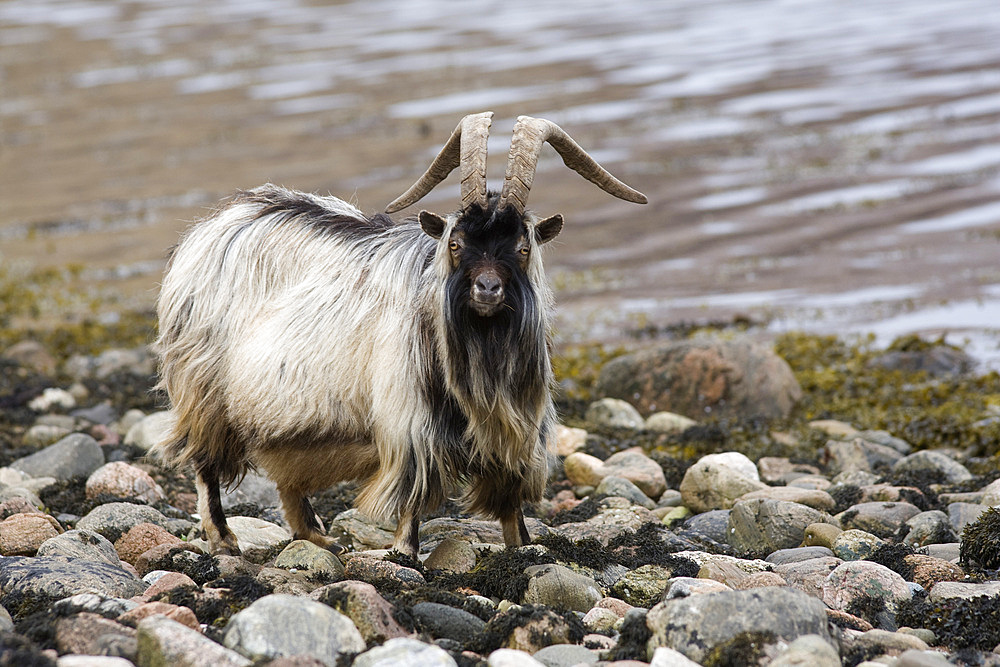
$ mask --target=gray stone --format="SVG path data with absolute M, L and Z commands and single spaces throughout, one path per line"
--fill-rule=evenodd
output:
M 405 665 L 409 667 L 456 667 L 457 663 L 449 654 L 440 647 L 424 643 L 416 639 L 408 638 L 395 638 L 360 655 L 353 661 L 353 667 L 399 667 Z
M 936 601 L 955 598 L 971 599 L 975 597 L 984 596 L 995 597 L 1000 595 L 1000 581 L 989 581 L 981 583 L 974 583 L 943 581 L 934 585 L 929 592 L 929 600 Z
M 977 520 L 980 516 L 987 508 L 985 505 L 961 502 L 953 502 L 948 505 L 947 509 L 950 522 L 957 535 L 961 535 L 967 525 Z
M 223 507 L 228 510 L 237 505 L 244 503 L 253 503 L 263 508 L 272 507 L 281 507 L 276 483 L 265 476 L 258 473 L 248 473 L 236 487 L 227 490 L 223 489 L 221 496 Z
M 836 649 L 827 641 L 817 635 L 803 635 L 796 639 L 770 663 L 770 667 L 801 667 L 805 665 L 812 667 L 840 667 L 841 659 Z
M 604 398 L 590 404 L 584 418 L 589 422 L 603 426 L 618 428 L 641 429 L 645 426 L 644 420 L 636 409 L 626 401 L 614 398 Z
M 940 652 L 932 650 L 921 650 L 909 649 L 899 655 L 895 667 L 952 667 L 953 663 L 949 661 L 946 655 Z
M 696 662 L 702 662 L 713 648 L 730 640 L 743 633 L 772 633 L 777 639 L 791 641 L 803 635 L 815 634 L 825 641 L 831 641 L 825 607 L 821 601 L 800 591 L 785 587 L 767 587 L 743 591 L 727 591 L 667 600 L 653 607 L 646 616 L 646 624 L 652 635 L 647 646 L 650 652 L 660 646 L 673 648 Z
M 730 532 L 730 509 L 721 510 L 710 510 L 690 517 L 684 522 L 683 527 L 686 531 L 693 531 L 706 536 L 721 544 L 729 544 Z
M 730 509 L 738 498 L 749 492 L 765 489 L 766 485 L 758 480 L 759 474 L 752 462 L 748 458 L 749 468 L 739 465 L 739 460 L 733 457 L 723 458 L 723 455 L 709 455 L 701 458 L 686 471 L 679 488 L 685 505 L 695 514 L 716 509 Z
M 929 544 L 924 548 L 929 556 L 953 562 L 958 562 L 960 558 L 961 543 L 956 541 L 956 542 L 937 544 Z
M 542 604 L 557 609 L 587 612 L 604 596 L 593 579 L 575 572 L 566 567 L 556 564 L 545 564 L 526 568 L 523 573 L 529 577 L 524 599 L 525 603 Z
M 251 661 L 232 650 L 225 648 L 196 631 L 163 615 L 154 615 L 139 622 L 137 630 L 138 649 L 137 664 L 146 667 L 249 667 Z
M 54 425 L 44 424 L 35 424 L 26 431 L 22 439 L 23 444 L 27 447 L 38 448 L 46 447 L 71 434 L 72 429 Z
M 229 527 L 236 538 L 238 545 L 243 556 L 252 562 L 262 563 L 290 542 L 292 536 L 285 528 L 264 520 L 252 517 L 229 517 L 227 521 Z
M 337 515 L 333 520 L 328 528 L 331 533 L 338 532 L 349 536 L 354 550 L 381 549 L 392 547 L 394 539 L 395 523 L 378 524 L 356 509 L 352 508 Z M 422 529 L 426 527 L 426 523 L 421 525 Z
M 610 609 L 598 606 L 595 606 L 585 615 L 582 621 L 586 630 L 591 633 L 610 634 L 621 618 L 616 612 Z
M 344 572 L 344 566 L 334 554 L 306 540 L 294 540 L 285 547 L 275 560 L 275 567 L 287 569 L 300 569 L 322 574 L 335 579 L 343 578 Z
M 884 539 L 894 538 L 900 531 L 906 521 L 920 513 L 921 509 L 907 502 L 866 502 L 856 504 L 837 516 L 840 524 L 845 530 L 856 529 L 865 531 Z
M 810 560 L 816 558 L 833 556 L 834 554 L 829 548 L 821 546 L 804 546 L 777 550 L 768 555 L 764 560 L 775 565 L 782 565 Z
M 866 648 L 870 654 L 893 654 L 908 650 L 922 651 L 928 649 L 928 645 L 918 637 L 908 634 L 878 629 L 874 629 L 865 632 L 853 638 L 852 645 Z
M 33 477 L 53 477 L 59 480 L 68 480 L 75 477 L 87 476 L 105 463 L 103 451 L 97 441 L 88 435 L 80 433 L 73 433 L 40 451 L 12 462 L 9 466 Z
M 870 472 L 894 464 L 904 456 L 891 447 L 869 442 L 857 437 L 848 442 L 837 440 L 831 440 L 827 442 L 823 451 L 823 458 L 828 469 L 834 473 L 854 471 Z
M 598 654 L 582 646 L 569 644 L 548 646 L 538 651 L 532 657 L 547 667 L 575 667 L 579 665 L 593 664 L 597 663 L 599 658 Z
M 108 402 L 103 402 L 92 407 L 73 410 L 70 414 L 72 417 L 84 420 L 93 424 L 97 424 L 108 425 L 118 418 L 117 410 Z
M 862 530 L 851 529 L 839 533 L 834 539 L 831 546 L 834 555 L 845 561 L 860 560 L 870 557 L 873 553 L 885 543 L 881 538 Z
M 106 618 L 115 619 L 139 605 L 139 603 L 126 599 L 93 593 L 80 593 L 53 603 L 53 610 L 64 616 L 68 616 L 83 612 L 95 613 Z
M 432 570 L 438 569 L 450 572 L 461 573 L 468 572 L 476 565 L 477 557 L 476 550 L 469 542 L 452 538 L 446 538 L 432 551 L 424 562 L 425 567 Z
M 393 617 L 394 607 L 378 593 L 373 585 L 365 582 L 349 580 L 327 585 L 316 590 L 309 597 L 326 604 L 350 618 L 369 645 L 383 643 L 388 639 L 405 636 L 409 634 Z
M 671 648 L 665 647 L 657 647 L 653 652 L 649 667 L 700 667 L 699 664 L 691 660 L 681 653 Z M 630 665 L 627 667 L 634 667 Z
M 657 498 L 666 490 L 667 486 L 662 468 L 639 448 L 635 447 L 613 454 L 605 460 L 601 469 L 602 478 L 610 476 L 625 478 L 634 484 L 649 498 Z
M 160 411 L 147 415 L 131 426 L 125 435 L 124 444 L 136 447 L 147 452 L 161 442 L 165 441 L 175 422 L 176 416 L 171 411 Z
M 659 601 L 674 573 L 672 569 L 660 565 L 648 564 L 629 571 L 612 584 L 611 592 L 617 597 L 634 606 L 649 607 Z
M 598 513 L 585 521 L 562 524 L 552 528 L 552 532 L 562 535 L 575 542 L 588 538 L 596 539 L 606 547 L 612 539 L 629 532 L 634 532 L 647 523 L 661 524 L 660 519 L 649 510 L 632 504 L 625 498 L 606 497 L 598 503 Z
M 101 534 L 89 530 L 74 529 L 46 540 L 38 549 L 36 556 L 56 556 L 68 559 L 81 559 L 106 563 L 116 566 L 121 566 L 121 561 L 113 544 Z
M 32 558 L 20 557 L 11 557 L 0 559 L 0 588 L 6 596 L 15 593 L 25 596 L 58 600 L 85 592 L 93 592 L 115 597 L 128 598 L 141 593 L 147 588 L 147 584 L 122 568 L 101 562 L 82 560 L 69 561 L 59 557 L 45 556 Z
M 114 542 L 136 525 L 143 523 L 151 523 L 169 530 L 175 525 L 172 521 L 157 510 L 149 506 L 120 502 L 100 504 L 77 522 L 76 529 L 81 530 L 95 532 Z
M 363 651 L 366 643 L 350 618 L 319 602 L 290 595 L 272 594 L 259 599 L 233 616 L 227 626 L 223 641 L 224 645 L 254 660 L 297 655 L 310 655 L 329 665 L 335 665 L 345 656 Z
M 933 544 L 957 542 L 958 536 L 951 525 L 948 515 L 938 509 L 919 513 L 906 521 L 906 525 L 909 529 L 903 541 L 906 545 L 914 547 L 921 547 Z
M 535 659 L 528 653 L 524 651 L 504 648 L 493 651 L 488 657 L 487 662 L 488 667 L 544 667 L 544 665 Z
M 805 593 L 822 600 L 823 594 L 823 588 L 830 573 L 844 562 L 839 558 L 828 556 L 774 566 L 774 571 L 785 579 L 789 585 Z
M 457 641 L 464 645 L 469 643 L 484 630 L 486 623 L 478 617 L 466 611 L 442 604 L 430 602 L 421 602 L 412 606 L 412 613 L 423 629 L 436 638 L 445 638 Z
M 903 439 L 894 436 L 883 430 L 864 430 L 856 433 L 856 436 L 861 438 L 865 441 L 889 447 L 895 450 L 904 456 L 910 454 L 912 450 L 912 445 Z
M 656 504 L 647 496 L 631 481 L 622 477 L 614 476 L 607 476 L 598 484 L 595 490 L 596 495 L 616 496 L 626 498 L 631 502 L 651 510 L 655 508 Z
M 426 583 L 425 579 L 417 570 L 373 556 L 364 554 L 360 554 L 350 558 L 347 562 L 345 568 L 345 576 L 349 579 L 355 579 L 378 585 L 388 584 L 393 585 L 413 586 Z
M 14 625 L 13 620 L 9 612 L 4 607 L 0 606 L 0 633 L 12 632 L 14 629 Z
M 869 561 L 847 561 L 835 568 L 828 576 L 823 586 L 823 600 L 832 609 L 851 612 L 855 604 L 862 601 L 873 599 L 883 602 L 886 614 L 879 614 L 878 624 L 882 629 L 895 630 L 895 616 L 901 603 L 911 598 L 912 594 L 905 580 L 897 573 L 882 565 Z
M 671 434 L 681 433 L 692 426 L 698 425 L 696 421 L 685 416 L 674 413 L 661 411 L 650 415 L 645 421 L 645 428 L 648 430 Z
M 674 577 L 667 582 L 667 587 L 663 592 L 661 601 L 698 595 L 708 594 L 732 590 L 729 586 L 713 579 L 709 579 L 690 577 Z
M 56 368 L 56 363 L 55 359 L 40 342 L 30 339 L 26 339 L 14 344 L 3 351 L 0 358 L 11 360 L 24 367 L 29 368 L 43 375 L 51 376 L 55 374 Z
M 766 555 L 778 549 L 792 548 L 802 543 L 805 530 L 810 524 L 830 521 L 831 517 L 827 513 L 796 503 L 765 499 L 738 501 L 732 508 L 729 519 L 730 531 L 729 543 L 740 553 L 748 553 Z
M 973 476 L 966 467 L 940 451 L 934 450 L 922 450 L 906 456 L 898 461 L 893 465 L 892 472 L 896 474 L 907 473 L 928 476 L 932 478 L 940 477 L 945 483 L 956 484 L 970 480 Z

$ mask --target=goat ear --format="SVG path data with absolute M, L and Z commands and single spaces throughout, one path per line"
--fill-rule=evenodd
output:
M 555 238 L 561 231 L 563 227 L 563 218 L 561 214 L 557 214 L 544 219 L 536 224 L 535 229 L 535 236 L 539 244 L 543 244 L 548 242 Z
M 447 221 L 439 215 L 425 210 L 420 210 L 418 217 L 422 230 L 434 239 L 441 239 L 447 226 Z

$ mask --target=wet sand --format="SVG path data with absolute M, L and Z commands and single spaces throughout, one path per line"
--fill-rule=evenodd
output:
M 495 110 L 489 176 L 498 184 L 513 118 L 523 112 L 557 121 L 611 171 L 650 196 L 644 208 L 611 199 L 544 153 L 530 205 L 541 214 L 564 212 L 568 225 L 545 259 L 559 302 L 559 340 L 624 340 L 635 329 L 748 315 L 775 331 L 794 327 L 842 333 L 874 331 L 884 340 L 905 332 L 946 332 L 991 364 L 1000 366 L 1000 7 L 994 0 L 888 0 L 878 3 L 828 3 L 821 0 L 609 3 L 466 2 L 460 15 L 452 2 L 145 2 L 0 0 L 0 259 L 8 268 L 83 266 L 79 279 L 97 295 L 114 295 L 120 307 L 150 307 L 167 250 L 182 229 L 231 192 L 268 181 L 352 199 L 365 211 L 378 211 L 417 178 L 464 113 Z M 458 204 L 457 178 L 451 177 L 420 205 L 444 212 Z

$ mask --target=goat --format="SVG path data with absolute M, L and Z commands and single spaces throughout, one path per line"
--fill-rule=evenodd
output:
M 617 197 L 645 204 L 645 197 L 611 176 L 553 122 L 522 116 L 516 122 L 502 191 L 497 195 L 486 188 L 486 145 L 493 112 L 466 116 L 422 177 L 382 213 L 368 216 L 344 201 L 267 185 L 243 192 L 185 232 L 169 259 L 158 302 L 161 387 L 166 389 L 175 419 L 173 428 L 158 448 L 168 463 L 194 465 L 202 527 L 215 553 L 240 553 L 220 503 L 220 484 L 231 485 L 253 468 L 262 468 L 277 485 L 285 517 L 295 536 L 337 551 L 340 547 L 325 534 L 307 496 L 340 481 L 359 480 L 356 507 L 376 520 L 398 520 L 393 547 L 414 557 L 418 552 L 418 518 L 465 484 L 467 508 L 500 521 L 506 545 L 530 543 L 522 512 L 523 503 L 540 500 L 547 479 L 549 442 L 555 426 L 549 344 L 550 295 L 538 249 L 562 231 L 562 215 L 540 219 L 524 209 L 542 144 L 548 140 L 571 168 Z M 445 217 L 425 211 L 397 223 L 389 215 L 417 202 L 457 167 L 461 167 L 462 209 Z

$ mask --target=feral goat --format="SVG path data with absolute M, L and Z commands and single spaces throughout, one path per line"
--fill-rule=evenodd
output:
M 464 484 L 468 509 L 500 520 L 507 546 L 529 542 L 521 504 L 540 500 L 547 478 L 547 443 L 555 430 L 548 334 L 552 302 L 538 249 L 561 231 L 561 215 L 540 219 L 524 209 L 541 147 L 547 140 L 573 169 L 614 196 L 643 204 L 646 197 L 612 177 L 553 122 L 521 116 L 515 126 L 502 193 L 486 192 L 486 147 L 492 112 L 466 116 L 424 175 L 386 210 L 390 214 L 415 203 L 457 167 L 461 168 L 462 210 L 445 217 L 422 210 L 418 217 L 396 222 L 385 214 L 366 216 L 347 202 L 266 185 L 237 195 L 221 209 L 186 232 L 170 258 L 158 304 L 162 385 L 170 397 L 176 424 L 160 448 L 167 461 L 194 465 L 202 525 L 215 553 L 239 553 L 220 503 L 220 484 L 232 484 L 252 468 L 262 468 L 277 485 L 285 515 L 296 537 L 336 550 L 338 545 L 325 535 L 307 496 L 339 481 L 358 480 L 357 507 L 372 518 L 398 521 L 394 547 L 413 556 L 418 552 L 418 518 Z

